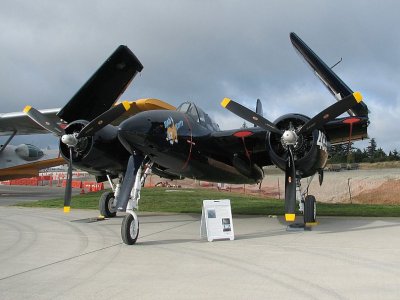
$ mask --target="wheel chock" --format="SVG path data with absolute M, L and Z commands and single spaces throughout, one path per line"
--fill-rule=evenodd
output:
M 305 225 L 307 224 L 301 223 L 295 223 L 288 225 L 286 229 L 286 231 L 310 231 L 311 229 L 312 228 Z

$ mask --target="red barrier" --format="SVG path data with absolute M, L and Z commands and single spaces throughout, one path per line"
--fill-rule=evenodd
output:
M 83 183 L 83 188 L 88 190 L 90 192 L 96 192 L 102 190 L 104 190 L 104 183 L 98 183 L 91 181 L 86 181 L 84 182 Z
M 20 185 L 33 186 L 37 186 L 39 181 L 37 177 L 34 177 L 30 178 L 24 178 L 20 179 L 10 180 L 10 185 Z
M 77 188 L 81 189 L 82 187 L 82 181 L 80 181 L 72 180 L 71 184 L 72 188 Z M 62 183 L 62 187 L 66 187 L 66 180 L 63 180 Z

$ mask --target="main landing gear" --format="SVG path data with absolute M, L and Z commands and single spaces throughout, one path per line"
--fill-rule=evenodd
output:
M 138 208 L 138 204 L 140 199 L 140 193 L 142 185 L 142 165 L 136 174 L 134 185 L 129 198 L 126 208 L 126 214 L 122 222 L 121 227 L 121 236 L 124 243 L 128 245 L 132 245 L 136 243 L 139 233 L 139 221 L 136 212 Z
M 316 221 L 316 211 L 317 213 L 316 204 L 316 198 L 312 195 L 308 195 L 308 187 L 312 180 L 312 177 L 308 182 L 306 190 L 303 192 L 301 192 L 301 185 L 300 178 L 296 177 L 296 199 L 299 203 L 299 211 L 303 213 L 304 224 L 311 223 L 315 223 Z
M 138 208 L 138 203 L 140 199 L 140 192 L 151 167 L 149 160 L 137 154 L 133 154 L 129 159 L 127 169 L 124 176 L 119 176 L 118 183 L 114 184 L 108 175 L 108 178 L 113 191 L 103 193 L 99 201 L 99 209 L 101 214 L 107 218 L 111 218 L 116 216 L 117 211 L 126 212 L 121 225 L 121 235 L 122 239 L 125 244 L 132 245 L 136 243 L 139 233 L 139 221 L 136 212 Z
M 117 212 L 116 205 L 115 192 L 113 191 L 108 191 L 104 193 L 100 196 L 99 203 L 99 210 L 101 215 L 107 218 L 111 218 L 115 217 Z

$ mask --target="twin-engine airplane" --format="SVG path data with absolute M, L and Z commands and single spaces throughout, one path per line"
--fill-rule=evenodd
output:
M 122 222 L 121 235 L 125 244 L 135 244 L 139 233 L 139 221 L 135 212 L 140 196 L 140 189 L 149 168 L 154 173 L 167 178 L 178 178 L 189 177 L 207 181 L 231 183 L 259 183 L 264 176 L 262 167 L 274 164 L 285 172 L 285 216 L 287 221 L 295 221 L 296 199 L 306 222 L 314 222 L 316 217 L 316 202 L 314 197 L 301 190 L 300 180 L 318 173 L 321 185 L 323 180 L 323 172 L 328 156 L 328 144 L 344 143 L 350 138 L 357 140 L 367 138 L 368 110 L 359 92 L 353 92 L 296 34 L 291 33 L 290 38 L 293 45 L 335 97 L 338 101 L 312 118 L 296 113 L 285 115 L 272 122 L 263 117 L 260 102 L 254 112 L 227 98 L 222 101 L 221 105 L 257 127 L 221 131 L 206 113 L 193 103 L 185 102 L 176 109 L 161 101 L 157 102 L 160 109 L 142 111 L 119 123 L 123 114 L 137 103 L 123 102 L 113 106 L 116 100 L 133 78 L 144 67 L 126 46 L 120 46 L 57 115 L 69 125 L 64 129 L 29 105 L 24 110 L 34 121 L 60 137 L 60 151 L 69 163 L 69 175 L 74 167 L 82 169 L 96 175 L 99 181 L 108 178 L 114 191 L 104 193 L 99 201 L 100 211 L 105 217 L 114 217 L 117 211 L 123 211 L 127 213 Z M 69 211 L 71 199 L 71 178 L 70 174 L 65 195 L 65 210 Z M 336 118 L 347 111 L 350 117 Z M 120 126 L 110 125 L 112 121 Z M 116 185 L 111 179 L 117 179 Z
M 38 125 L 21 112 L 7 113 L 0 114 L 0 136 L 8 137 L 0 146 L 0 181 L 20 178 L 38 176 L 40 170 L 46 168 L 52 167 L 65 164 L 65 160 L 59 155 L 59 151 L 51 150 L 42 150 L 35 145 L 27 144 L 21 144 L 17 146 L 9 144 L 16 135 L 47 133 L 49 132 Z M 56 111 L 52 109 L 41 112 L 50 118 L 54 118 Z

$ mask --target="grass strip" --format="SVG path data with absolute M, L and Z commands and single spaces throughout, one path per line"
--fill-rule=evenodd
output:
M 141 199 L 139 203 L 140 211 L 155 212 L 201 213 L 202 205 L 202 200 L 231 199 L 232 214 L 259 215 L 284 215 L 284 204 L 283 200 L 273 199 L 268 199 L 252 195 L 223 192 L 215 190 L 199 189 L 179 189 L 157 188 L 144 188 L 141 192 Z M 400 217 L 400 205 L 352 204 L 338 204 L 318 203 L 317 208 L 317 216 L 351 216 L 374 217 Z M 104 191 L 89 193 L 81 195 L 77 195 L 72 198 L 72 208 L 79 209 L 98 209 L 98 202 L 101 195 Z M 31 207 L 63 208 L 63 199 L 56 199 L 44 200 L 20 203 L 16 206 Z

